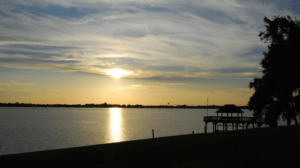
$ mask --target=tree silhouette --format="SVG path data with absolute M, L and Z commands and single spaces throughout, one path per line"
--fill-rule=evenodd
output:
M 300 79 L 299 77 L 300 73 L 299 69 L 300 61 L 300 22 L 296 19 L 292 20 L 290 16 L 284 17 L 280 16 L 276 16 L 271 20 L 265 17 L 264 20 L 266 29 L 264 32 L 260 32 L 259 36 L 261 40 L 268 44 L 268 51 L 263 53 L 264 57 L 261 62 L 263 76 L 260 78 L 256 78 L 250 83 L 249 87 L 255 90 L 255 92 L 250 99 L 248 103 L 250 110 L 253 110 L 256 117 L 261 118 L 264 114 L 266 117 L 266 122 L 271 126 L 276 126 L 280 116 L 282 116 L 285 121 L 286 119 L 289 126 L 293 119 L 297 125 L 298 124 L 297 117 L 300 111 L 299 102 L 300 104 Z

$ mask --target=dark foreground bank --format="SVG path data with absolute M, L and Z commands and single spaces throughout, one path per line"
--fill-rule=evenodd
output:
M 108 144 L 48 151 L 0 156 L 0 167 L 95 167 L 250 167 L 300 167 L 300 126 L 292 126 L 288 127 L 268 128 L 206 134 L 199 134 L 161 138 Z

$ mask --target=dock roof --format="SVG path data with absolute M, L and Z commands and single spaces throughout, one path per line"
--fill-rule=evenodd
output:
M 228 104 L 222 107 L 218 110 L 217 109 L 216 113 L 244 113 L 241 109 L 232 104 Z

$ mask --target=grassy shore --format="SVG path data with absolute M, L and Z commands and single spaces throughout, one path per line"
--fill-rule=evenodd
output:
M 247 167 L 300 167 L 300 126 L 290 126 L 288 127 L 266 128 L 235 131 L 204 134 L 187 135 L 143 140 L 116 143 L 64 149 L 46 151 L 29 153 L 0 156 L 0 167 L 95 167 L 232 167 Z

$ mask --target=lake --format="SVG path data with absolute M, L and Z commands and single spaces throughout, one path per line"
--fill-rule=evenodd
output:
M 0 155 L 55 149 L 100 144 L 142 139 L 147 139 L 152 138 L 152 129 L 155 129 L 155 137 L 159 137 L 179 135 L 196 133 L 203 133 L 205 124 L 202 117 L 207 115 L 207 109 L 175 109 L 153 108 L 57 108 L 35 107 L 0 107 Z M 218 109 L 208 109 L 208 115 L 216 115 L 215 112 Z M 248 110 L 244 110 L 244 118 L 253 114 Z M 208 124 L 208 132 L 212 132 L 212 124 Z

